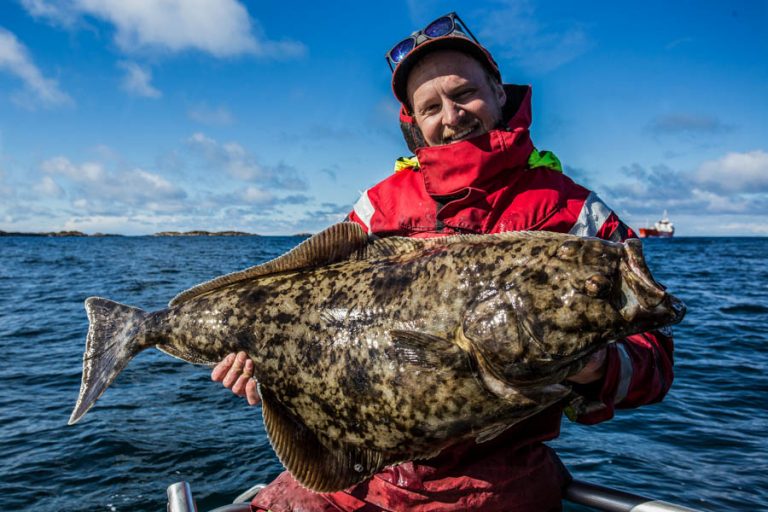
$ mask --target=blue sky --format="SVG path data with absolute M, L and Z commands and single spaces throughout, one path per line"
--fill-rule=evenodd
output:
M 271 235 L 317 230 L 344 217 L 363 190 L 390 174 L 395 157 L 408 153 L 400 136 L 384 53 L 396 42 L 443 13 L 456 10 L 499 61 L 505 81 L 533 85 L 534 103 L 533 143 L 557 153 L 568 175 L 593 189 L 634 228 L 656 220 L 666 208 L 680 235 L 768 235 L 768 5 L 767 1 L 586 2 L 508 0 L 367 2 L 261 2 L 230 0 L 10 0 L 0 3 L 0 231 L 78 230 L 90 233 L 148 234 L 163 230 L 239 230 Z

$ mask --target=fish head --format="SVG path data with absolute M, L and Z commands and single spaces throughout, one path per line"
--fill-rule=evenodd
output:
M 642 244 L 639 240 L 629 240 L 624 243 L 553 233 L 530 234 L 510 237 L 507 245 L 500 245 L 497 250 L 504 255 L 503 263 L 491 266 L 499 269 L 496 282 L 478 288 L 478 294 L 466 311 L 460 336 L 469 341 L 459 344 L 472 345 L 475 352 L 480 353 L 488 371 L 504 382 L 556 382 L 572 371 L 572 366 L 600 347 L 629 335 L 644 332 L 680 322 L 685 314 L 685 306 L 653 279 L 643 257 Z
M 643 256 L 642 243 L 639 239 L 630 239 L 623 243 L 612 242 L 596 238 L 573 238 L 560 243 L 544 267 L 549 275 L 557 276 L 551 287 L 553 293 L 549 300 L 552 307 L 543 312 L 540 322 L 548 324 L 540 327 L 544 341 L 549 337 L 564 343 L 566 337 L 576 337 L 586 345 L 599 340 L 614 339 L 678 323 L 682 320 L 686 310 L 684 303 L 667 292 L 665 288 L 654 280 Z
M 640 240 L 629 240 L 624 243 L 560 234 L 530 234 L 514 239 L 500 250 L 507 256 L 493 285 L 482 289 L 467 311 L 457 344 L 470 347 L 484 380 L 490 389 L 499 390 L 498 382 L 529 385 L 550 384 L 560 382 L 583 366 L 587 356 L 602 346 L 624 337 L 677 323 L 685 315 L 685 305 L 654 280 L 645 262 Z

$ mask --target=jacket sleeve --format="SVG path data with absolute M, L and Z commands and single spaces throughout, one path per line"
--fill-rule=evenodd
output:
M 359 217 L 354 210 L 349 213 L 348 213 L 344 219 L 344 222 L 354 222 L 359 224 L 366 229 L 369 227 L 365 225 L 365 224 Z
M 351 211 L 345 219 L 346 221 L 355 222 L 362 226 L 367 233 L 371 234 L 372 217 L 376 211 L 369 196 L 369 189 L 363 192 Z
M 574 385 L 575 390 L 587 399 L 581 407 L 572 408 L 569 415 L 579 423 L 594 424 L 610 419 L 614 416 L 615 409 L 630 408 L 661 401 L 671 386 L 673 378 L 673 342 L 671 329 L 667 328 L 630 336 L 607 346 L 605 374 L 601 380 L 588 385 Z M 605 239 L 620 242 L 636 236 L 632 229 L 622 222 L 613 211 L 607 210 L 607 214 L 597 226 L 597 231 L 591 235 Z
M 595 424 L 612 418 L 616 408 L 631 408 L 661 401 L 671 386 L 673 378 L 673 342 L 670 330 L 658 330 L 631 336 L 607 346 L 606 363 L 606 371 L 602 380 L 590 385 L 580 386 L 574 385 L 575 390 L 592 401 L 586 403 L 584 407 L 575 411 L 575 420 L 580 423 Z

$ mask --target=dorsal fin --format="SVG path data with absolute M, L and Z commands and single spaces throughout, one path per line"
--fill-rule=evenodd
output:
M 463 234 L 426 238 L 389 237 L 378 239 L 369 243 L 356 256 L 361 259 L 368 259 L 378 257 L 388 257 L 458 243 L 474 244 L 479 243 L 487 243 L 494 238 L 499 240 L 536 239 L 546 240 L 556 238 L 578 238 L 573 235 L 542 231 L 509 231 L 495 234 Z
M 358 259 L 370 259 L 380 257 L 387 257 L 406 254 L 427 249 L 449 245 L 453 243 L 464 242 L 470 242 L 487 237 L 489 235 L 453 235 L 449 236 L 425 238 L 389 237 L 373 240 L 358 253 Z
M 261 276 L 287 271 L 326 265 L 343 260 L 362 251 L 368 242 L 368 236 L 360 225 L 350 222 L 342 222 L 332 226 L 306 240 L 285 254 L 267 262 L 241 271 L 224 275 L 200 284 L 180 293 L 170 301 L 169 306 L 175 306 L 216 289 L 241 281 Z
M 306 240 L 287 253 L 265 263 L 207 281 L 178 294 L 168 305 L 172 307 L 221 287 L 252 278 L 287 271 L 322 266 L 348 259 L 358 260 L 380 257 L 389 257 L 456 243 L 486 243 L 489 237 L 504 239 L 567 237 L 577 238 L 571 235 L 538 231 L 507 232 L 489 235 L 483 234 L 466 234 L 432 238 L 419 238 L 389 237 L 371 241 L 362 227 L 354 222 L 341 222 L 330 227 Z

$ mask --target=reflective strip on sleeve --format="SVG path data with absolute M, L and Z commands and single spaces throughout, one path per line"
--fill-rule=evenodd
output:
M 372 217 L 375 212 L 375 208 L 372 204 L 368 195 L 367 189 L 361 196 L 354 206 L 353 210 L 360 220 L 365 224 L 367 232 L 371 234 L 371 221 Z
M 583 237 L 592 236 L 596 236 L 599 230 L 612 212 L 607 206 L 594 192 L 591 191 L 584 204 L 576 222 L 568 233 Z
M 615 344 L 618 350 L 620 365 L 620 369 L 619 380 L 615 397 L 614 404 L 618 404 L 626 398 L 633 375 L 633 369 L 632 362 L 626 348 L 623 343 L 619 342 Z

